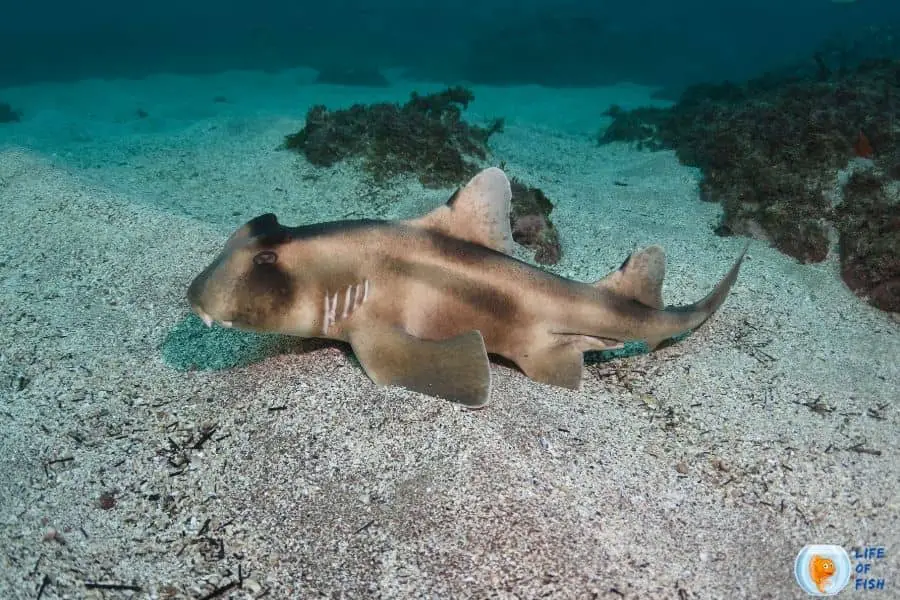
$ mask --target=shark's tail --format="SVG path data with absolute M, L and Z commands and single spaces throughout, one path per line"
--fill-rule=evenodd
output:
M 702 325 L 722 306 L 738 276 L 742 262 L 749 246 L 749 241 L 744 247 L 727 274 L 720 280 L 712 291 L 705 297 L 697 302 L 682 306 L 669 306 L 664 309 L 662 317 L 670 326 L 664 327 L 657 338 L 645 340 L 651 349 L 655 349 L 666 344 L 673 337 L 694 330 Z
M 665 254 L 660 246 L 651 246 L 634 253 L 627 258 L 620 268 L 594 283 L 595 287 L 607 290 L 616 296 L 634 301 L 624 305 L 618 321 L 623 326 L 618 335 L 605 341 L 611 345 L 618 341 L 644 341 L 652 350 L 664 345 L 676 337 L 689 332 L 700 326 L 714 314 L 724 302 L 737 278 L 744 257 L 750 242 L 745 246 L 729 271 L 705 298 L 692 304 L 681 306 L 664 306 L 662 290 L 665 273 Z

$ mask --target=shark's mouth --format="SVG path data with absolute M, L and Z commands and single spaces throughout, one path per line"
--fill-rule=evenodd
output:
M 213 324 L 216 323 L 226 328 L 233 328 L 233 321 L 219 321 L 214 319 L 209 315 L 200 309 L 194 306 L 194 311 L 200 318 L 207 327 L 212 327 Z

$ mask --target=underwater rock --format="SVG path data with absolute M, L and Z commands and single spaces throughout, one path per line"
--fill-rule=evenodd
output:
M 14 110 L 8 103 L 0 102 L 0 124 L 6 123 L 19 122 L 21 119 L 21 112 Z
M 454 87 L 441 92 L 423 96 L 413 92 L 407 104 L 382 103 L 367 105 L 356 104 L 347 109 L 332 111 L 321 105 L 314 106 L 308 111 L 305 125 L 299 132 L 286 136 L 284 146 L 289 149 L 303 152 L 311 164 L 328 167 L 349 157 L 362 157 L 366 169 L 379 183 L 402 173 L 414 173 L 425 187 L 443 187 L 461 184 L 473 176 L 480 166 L 474 161 L 487 159 L 487 142 L 490 136 L 503 130 L 503 119 L 496 120 L 487 127 L 471 125 L 462 120 L 462 112 L 474 98 L 470 91 L 461 87 Z
M 850 288 L 884 310 L 896 310 L 900 288 L 895 281 L 899 249 L 895 230 L 899 205 L 885 192 L 888 180 L 900 176 L 900 130 L 895 122 L 900 106 L 900 61 L 884 59 L 861 61 L 853 66 L 831 69 L 818 54 L 813 68 L 785 70 L 741 83 L 705 84 L 688 87 L 675 105 L 669 108 L 640 108 L 629 112 L 613 107 L 608 114 L 614 119 L 612 125 L 599 135 L 599 144 L 628 140 L 645 149 L 674 149 L 681 163 L 700 168 L 703 175 L 700 189 L 703 200 L 721 202 L 725 211 L 717 232 L 722 235 L 746 235 L 767 241 L 780 250 L 804 263 L 825 260 L 829 247 L 829 230 L 837 228 L 844 279 Z M 882 179 L 878 186 L 850 181 L 843 204 L 835 210 L 831 198 L 837 175 L 854 158 L 869 161 Z
M 603 114 L 613 119 L 612 123 L 600 134 L 598 140 L 601 145 L 618 141 L 635 142 L 638 149 L 658 150 L 666 148 L 657 137 L 657 126 L 655 122 L 661 114 L 660 109 L 652 108 L 638 108 L 627 111 L 617 105 L 613 105 Z
M 510 218 L 513 238 L 517 243 L 535 251 L 534 260 L 541 264 L 555 264 L 561 259 L 561 249 L 557 230 L 548 217 L 554 206 L 540 189 L 526 185 L 512 177 L 510 181 L 512 193 L 512 206 Z

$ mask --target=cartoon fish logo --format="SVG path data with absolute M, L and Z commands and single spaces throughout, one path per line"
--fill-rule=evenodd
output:
M 794 565 L 794 573 L 796 581 L 803 590 L 812 596 L 832 596 L 840 592 L 849 583 L 852 572 L 850 559 L 846 550 L 839 545 L 825 544 L 811 544 L 803 547 L 796 557 Z
M 836 567 L 834 561 L 830 558 L 819 555 L 814 555 L 810 558 L 809 565 L 809 571 L 810 577 L 820 593 L 825 593 L 829 581 L 834 575 L 836 571 Z

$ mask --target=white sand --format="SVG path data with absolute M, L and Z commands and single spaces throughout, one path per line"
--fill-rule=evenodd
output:
M 321 171 L 276 148 L 283 135 L 300 128 L 307 106 L 321 102 L 334 108 L 381 98 L 403 100 L 413 85 L 373 91 L 307 85 L 308 72 L 273 75 L 236 73 L 207 79 L 157 78 L 134 82 L 91 82 L 0 91 L 1 98 L 26 111 L 24 123 L 0 128 L 0 309 L 0 429 L 0 599 L 43 598 L 200 597 L 243 576 L 243 585 L 219 597 L 329 597 L 803 598 L 791 574 L 795 555 L 807 542 L 885 545 L 889 558 L 874 567 L 888 586 L 879 598 L 900 597 L 900 473 L 897 400 L 900 375 L 898 323 L 855 298 L 839 281 L 835 261 L 804 267 L 756 242 L 727 304 L 703 330 L 666 351 L 589 366 L 581 392 L 549 388 L 496 365 L 493 404 L 478 413 L 398 389 L 375 389 L 344 347 L 305 341 L 282 353 L 255 337 L 199 327 L 184 302 L 184 289 L 235 226 L 269 209 L 289 224 L 359 215 L 408 217 L 444 200 L 447 191 L 425 191 L 407 180 L 379 193 L 349 165 Z M 566 255 L 557 272 L 588 281 L 602 276 L 636 246 L 659 242 L 669 250 L 668 303 L 686 303 L 702 296 L 726 270 L 743 241 L 713 236 L 719 207 L 697 200 L 697 172 L 680 166 L 671 153 L 639 153 L 622 146 L 597 147 L 592 140 L 608 104 L 638 105 L 648 90 L 624 88 L 562 92 L 533 88 L 477 89 L 471 118 L 508 117 L 508 131 L 492 140 L 496 159 L 553 198 Z M 225 370 L 179 371 L 162 356 L 203 364 L 238 362 L 254 352 L 262 358 Z M 87 590 L 83 582 L 133 584 L 143 592 Z M 97 502 L 105 491 L 115 495 L 116 506 L 104 511 Z M 199 449 L 193 449 L 205 427 L 216 427 Z M 815 400 L 829 409 L 821 414 L 803 405 Z

